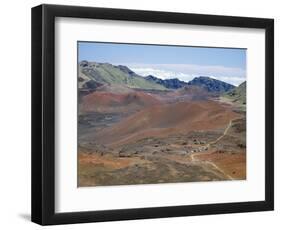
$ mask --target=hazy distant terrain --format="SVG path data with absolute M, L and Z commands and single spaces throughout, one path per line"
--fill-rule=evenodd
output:
M 118 185 L 131 184 L 208 181 L 246 179 L 246 82 L 237 87 L 227 83 L 204 76 L 195 78 L 189 82 L 184 82 L 175 78 L 163 80 L 153 76 L 142 77 L 135 73 L 126 66 L 92 62 L 82 61 L 78 65 L 79 73 L 78 79 L 79 107 L 78 132 L 78 186 Z

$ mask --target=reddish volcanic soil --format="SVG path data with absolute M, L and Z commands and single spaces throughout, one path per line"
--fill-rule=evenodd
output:
M 190 131 L 198 131 L 202 130 L 207 131 L 216 129 L 225 128 L 229 122 L 231 120 L 239 117 L 240 115 L 234 112 L 229 108 L 222 105 L 217 102 L 211 101 L 198 101 L 194 102 L 190 101 L 188 102 L 182 102 L 171 104 L 157 105 L 142 110 L 124 119 L 120 122 L 102 130 L 93 136 L 95 140 L 105 144 L 109 144 L 112 146 L 117 146 L 149 137 L 162 137 L 177 133 L 186 133 Z
M 246 121 L 245 112 L 241 111 L 231 104 L 224 104 L 217 100 L 217 95 L 211 94 L 201 88 L 189 87 L 174 91 L 137 90 L 119 86 L 102 86 L 96 91 L 82 97 L 79 103 L 78 144 L 78 186 L 85 186 L 143 184 L 186 182 L 209 181 L 246 179 Z
M 144 107 L 159 104 L 161 103 L 156 97 L 147 93 L 141 92 L 132 92 L 124 94 L 119 93 L 101 92 L 97 91 L 85 96 L 84 95 L 80 108 L 80 112 L 84 113 L 87 112 L 117 113 L 128 112 Z
M 107 167 L 113 169 L 117 169 L 130 166 L 131 165 L 134 163 L 134 158 L 122 158 L 117 160 L 119 161 L 116 161 L 116 159 L 110 155 L 108 155 L 101 157 L 100 155 L 96 154 L 90 154 L 92 155 L 80 153 L 79 156 L 79 164 L 85 165 L 86 164 L 92 164 L 96 166 L 98 166 L 102 165 L 103 167 Z
M 246 179 L 246 164 L 245 166 L 246 158 L 246 153 L 242 152 L 234 154 L 222 153 L 210 152 L 212 153 L 203 153 L 195 154 L 194 158 L 202 162 L 211 162 L 215 164 L 218 167 L 227 175 L 228 175 L 233 179 L 243 180 Z

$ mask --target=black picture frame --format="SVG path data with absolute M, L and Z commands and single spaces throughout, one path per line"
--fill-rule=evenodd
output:
M 150 218 L 156 218 L 186 216 L 259 211 L 274 210 L 274 19 L 239 17 L 193 14 L 131 10 L 119 9 L 84 7 L 55 5 L 42 5 L 32 8 L 32 210 L 32 221 L 42 225 L 64 224 L 92 222 L 124 220 Z M 55 89 L 55 29 L 55 17 L 62 17 L 117 20 L 162 23 L 185 24 L 253 28 L 260 28 L 265 29 L 265 68 L 266 116 L 265 165 L 265 201 L 211 204 L 148 208 L 80 212 L 62 213 L 55 213 Z

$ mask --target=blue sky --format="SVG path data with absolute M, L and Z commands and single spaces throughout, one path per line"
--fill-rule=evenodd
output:
M 119 64 L 126 65 L 140 75 L 145 76 L 151 74 L 163 79 L 172 78 L 176 77 L 182 80 L 188 81 L 200 75 L 208 76 L 237 85 L 244 81 L 246 78 L 246 49 L 214 48 L 193 47 L 181 46 L 168 46 L 146 45 L 107 43 L 83 42 L 78 42 L 78 61 L 85 60 L 99 62 L 107 62 L 113 64 Z

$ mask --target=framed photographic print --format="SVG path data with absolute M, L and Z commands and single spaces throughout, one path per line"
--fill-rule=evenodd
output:
M 42 225 L 185 216 L 273 210 L 274 202 L 274 25 L 273 19 L 252 18 L 133 10 L 51 5 L 40 5 L 32 9 L 32 221 Z

